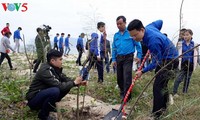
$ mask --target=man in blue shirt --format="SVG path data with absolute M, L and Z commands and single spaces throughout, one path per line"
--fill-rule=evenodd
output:
M 59 34 L 58 32 L 54 38 L 54 48 L 52 48 L 58 50 L 58 44 L 57 46 Z
M 20 32 L 22 29 L 23 28 L 19 27 L 18 28 L 14 33 L 14 37 L 13 37 L 15 44 L 14 50 L 19 53 L 20 43 L 20 38 L 22 41 L 21 35 L 20 37 Z
M 64 33 L 61 33 L 61 36 L 59 40 L 59 50 L 62 54 L 63 53 L 64 43 L 63 45 L 64 37 Z
M 104 59 L 107 60 L 107 61 L 104 62 L 108 63 L 108 62 L 107 57 L 105 54 L 106 50 L 106 38 L 107 36 L 105 28 L 105 23 L 103 22 L 98 22 L 97 24 L 98 34 L 97 32 L 98 36 L 98 44 L 99 48 L 98 52 L 99 50 L 99 55 L 96 57 L 101 59 L 99 61 L 98 59 L 96 66 L 97 64 L 98 76 L 98 82 L 101 83 L 104 81 L 103 75 L 104 71 L 104 65 L 103 63 Z
M 150 51 L 151 55 L 153 59 L 151 64 L 150 64 L 142 70 L 141 71 L 137 71 L 136 74 L 140 78 L 142 74 L 147 72 L 156 68 L 155 72 L 157 73 L 161 68 L 167 64 L 173 59 L 178 57 L 178 53 L 177 50 L 172 42 L 163 34 L 160 31 L 162 27 L 163 22 L 162 20 L 158 20 L 144 27 L 141 21 L 137 19 L 135 19 L 129 23 L 128 28 L 127 28 L 131 36 L 132 36 L 135 41 L 143 41 L 144 45 L 146 45 Z M 156 119 L 160 117 L 166 109 L 167 107 L 168 98 L 169 94 L 168 95 L 167 85 L 169 80 L 171 76 L 172 75 L 171 70 L 176 69 L 178 66 L 178 60 L 175 60 L 173 63 L 169 64 L 166 68 L 161 70 L 156 77 L 154 82 L 153 89 L 153 97 L 154 95 L 153 102 L 153 108 L 152 112 L 154 116 Z
M 137 55 L 136 62 L 139 62 L 141 58 L 142 54 L 142 51 L 140 42 L 137 42 L 132 39 L 134 38 L 131 38 L 129 33 L 127 29 L 126 28 L 126 18 L 123 16 L 118 16 L 116 20 L 117 26 L 119 30 L 117 33 L 115 33 L 113 42 L 112 47 L 112 61 L 114 66 L 117 66 L 117 82 L 120 89 L 120 97 L 123 99 L 125 96 L 132 82 L 132 72 L 133 60 L 135 49 L 136 47 L 137 51 Z M 127 101 L 129 101 L 131 97 L 131 94 L 130 94 Z
M 98 34 L 96 33 L 92 33 L 91 36 L 91 40 L 89 40 L 87 46 L 88 44 L 88 49 L 89 51 L 87 59 L 84 61 L 83 65 L 84 67 L 87 63 L 88 62 L 89 62 L 88 66 L 86 68 L 83 72 L 83 76 L 82 74 L 83 80 L 86 80 L 90 70 L 95 63 L 98 64 L 98 60 L 99 61 L 102 59 L 98 58 L 99 54 L 98 45 Z
M 83 39 L 85 36 L 84 32 L 83 34 L 82 32 L 77 41 L 76 49 L 77 48 L 78 53 L 78 57 L 76 61 L 76 64 L 80 66 L 82 65 L 81 62 L 82 53 L 84 52 L 84 48 Z
M 68 35 L 65 39 L 65 50 L 64 54 L 65 56 L 69 54 L 70 50 L 71 50 L 69 45 L 70 43 L 69 42 L 70 34 L 68 34 Z

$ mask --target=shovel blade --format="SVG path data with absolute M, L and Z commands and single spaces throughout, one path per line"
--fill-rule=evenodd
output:
M 113 110 L 111 111 L 106 115 L 105 116 L 103 119 L 104 120 L 122 120 L 122 113 L 119 114 L 119 111 L 115 109 L 111 109 Z M 117 118 L 116 119 L 116 117 L 117 117 Z

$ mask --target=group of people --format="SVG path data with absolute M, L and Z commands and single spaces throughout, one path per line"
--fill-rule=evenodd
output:
M 1 31 L 1 33 L 3 37 L 1 38 L 0 45 L 0 51 L 1 55 L 0 60 L 0 67 L 5 58 L 8 60 L 8 65 L 9 63 L 10 70 L 16 70 L 16 68 L 14 68 L 12 64 L 11 59 L 8 53 L 11 51 L 9 50 L 12 50 L 14 54 L 15 52 L 20 53 L 20 40 L 22 40 L 23 42 L 20 32 L 23 29 L 20 27 L 18 27 L 18 29 L 14 31 L 13 39 L 15 43 L 15 47 L 13 48 L 11 47 L 10 42 L 10 38 L 12 35 L 12 34 L 9 27 L 10 27 L 10 24 L 8 23 L 6 23 L 6 27 L 4 27 Z
M 173 95 L 176 95 L 180 83 L 183 79 L 184 81 L 183 93 L 187 93 L 192 73 L 196 66 L 198 53 L 198 49 L 192 49 L 196 46 L 192 38 L 193 32 L 189 29 L 182 29 L 180 33 L 180 39 L 178 42 L 176 47 L 167 36 L 160 32 L 163 22 L 162 20 L 155 21 L 144 27 L 142 22 L 137 19 L 132 20 L 126 27 L 126 18 L 123 16 L 117 16 L 116 23 L 118 29 L 113 38 L 112 49 L 110 47 L 110 43 L 107 39 L 107 35 L 104 22 L 97 22 L 97 28 L 98 32 L 93 32 L 91 35 L 91 39 L 87 41 L 86 45 L 84 48 L 83 39 L 86 35 L 82 32 L 78 39 L 76 47 L 79 53 L 76 62 L 77 65 L 83 66 L 85 69 L 82 76 L 78 76 L 75 80 L 66 76 L 62 71 L 62 55 L 68 55 L 70 50 L 69 43 L 70 34 L 68 34 L 64 42 L 64 33 L 61 33 L 61 37 L 58 39 L 59 35 L 58 32 L 54 38 L 54 46 L 52 50 L 50 46 L 50 40 L 45 39 L 45 34 L 43 29 L 37 28 L 37 34 L 35 41 L 37 56 L 33 70 L 36 73 L 27 93 L 26 98 L 28 101 L 28 106 L 32 109 L 39 110 L 38 116 L 41 120 L 45 120 L 49 119 L 49 112 L 55 112 L 56 102 L 59 102 L 70 90 L 73 87 L 87 84 L 86 80 L 90 70 L 96 63 L 98 74 L 98 82 L 101 83 L 104 81 L 104 65 L 103 61 L 105 60 L 107 66 L 109 62 L 109 55 L 112 56 L 112 63 L 117 72 L 117 82 L 119 89 L 119 95 L 123 100 L 132 82 L 132 77 L 133 69 L 132 71 L 133 61 L 139 64 L 144 56 L 143 50 L 144 50 L 143 46 L 150 51 L 152 62 L 146 66 L 142 70 L 138 70 L 135 74 L 140 77 L 147 72 L 155 69 L 156 77 L 153 86 L 153 107 L 152 114 L 155 119 L 159 118 L 166 110 L 169 94 L 167 85 L 170 78 L 171 71 L 175 71 L 178 67 L 180 69 L 180 73 L 174 83 Z M 10 45 L 9 39 L 12 34 L 9 29 L 9 23 L 1 32 L 3 36 L 1 40 L 0 49 L 1 55 L 0 66 L 5 57 L 7 58 L 11 70 L 14 69 L 11 63 L 11 60 L 8 54 L 10 49 L 14 52 L 16 51 Z M 19 40 L 22 39 L 20 35 L 21 27 L 19 27 L 14 33 L 14 40 L 19 47 Z M 82 65 L 81 61 L 81 57 L 86 48 L 88 51 L 88 56 Z M 131 93 L 128 98 L 128 101 L 132 98 Z M 43 63 L 38 70 L 40 62 L 44 62 Z M 182 58 L 177 57 L 183 53 Z M 134 56 L 135 51 L 137 51 L 137 55 Z M 65 46 L 65 52 L 63 51 Z M 111 49 L 113 54 L 111 55 Z
M 112 49 L 112 63 L 117 69 L 117 82 L 120 91 L 119 94 L 123 100 L 132 82 L 132 72 L 133 61 L 140 63 L 144 56 L 142 51 L 144 46 L 150 51 L 152 62 L 146 66 L 142 70 L 138 70 L 135 74 L 140 77 L 147 72 L 155 69 L 156 77 L 153 86 L 153 107 L 152 114 L 155 119 L 159 119 L 167 109 L 167 104 L 169 95 L 167 86 L 168 82 L 171 78 L 171 72 L 181 67 L 181 71 L 174 83 L 174 88 L 173 93 L 177 95 L 177 90 L 180 83 L 184 79 L 184 84 L 183 93 L 187 93 L 190 80 L 197 59 L 196 55 L 198 55 L 198 50 L 193 48 L 195 45 L 192 39 L 192 30 L 188 29 L 184 29 L 184 33 L 180 32 L 183 37 L 179 41 L 176 47 L 167 36 L 160 32 L 163 22 L 162 20 L 155 21 L 144 27 L 142 21 L 135 19 L 129 23 L 126 28 L 126 18 L 123 16 L 118 16 L 116 20 L 116 24 L 118 28 L 118 32 L 116 32 L 113 38 Z M 82 54 L 85 50 L 83 43 L 84 33 L 80 35 L 77 41 L 77 49 L 79 53 L 76 63 L 86 69 L 81 77 L 77 77 L 74 81 L 63 74 L 61 65 L 62 61 L 62 50 L 59 51 L 55 50 L 50 50 L 47 54 L 47 63 L 44 63 L 36 74 L 34 79 L 27 94 L 28 104 L 30 108 L 40 110 L 38 117 L 42 119 L 47 119 L 50 111 L 54 111 L 56 104 L 59 101 L 66 95 L 73 86 L 82 85 L 86 85 L 87 76 L 92 66 L 96 63 L 98 74 L 98 82 L 103 82 L 103 60 L 109 56 L 107 47 L 108 42 L 104 22 L 98 22 L 97 25 L 98 33 L 95 32 L 91 34 L 91 39 L 87 41 L 86 48 L 89 52 L 87 58 L 83 64 L 81 64 L 81 58 Z M 137 56 L 133 55 L 137 49 Z M 177 57 L 183 53 L 184 53 L 181 58 Z M 131 98 L 131 93 L 128 98 L 128 102 Z M 194 50 L 187 52 L 185 51 L 192 49 Z
M 167 35 L 160 32 L 163 22 L 162 20 L 155 21 L 144 27 L 141 21 L 137 19 L 134 20 L 129 23 L 128 27 L 126 27 L 126 19 L 123 15 L 116 18 L 116 23 L 119 30 L 114 36 L 113 40 L 112 49 L 112 58 L 113 66 L 117 66 L 117 83 L 119 87 L 120 91 L 120 96 L 123 100 L 132 82 L 132 73 L 133 59 L 136 63 L 140 63 L 143 58 L 145 53 L 149 50 L 152 58 L 152 62 L 146 66 L 141 70 L 139 70 L 135 73 L 139 78 L 143 74 L 149 71 L 155 70 L 156 75 L 153 87 L 153 107 L 152 114 L 155 119 L 159 118 L 167 109 L 167 104 L 169 96 L 168 89 L 167 85 L 169 80 L 172 79 L 171 72 L 175 70 L 180 69 L 178 76 L 174 82 L 173 95 L 177 95 L 177 90 L 180 82 L 184 81 L 183 93 L 187 93 L 190 80 L 193 70 L 197 67 L 198 52 L 198 48 L 193 49 L 195 46 L 194 42 L 192 38 L 193 33 L 191 29 L 185 29 L 184 33 L 180 32 L 183 36 L 176 47 L 172 42 L 167 36 Z M 100 34 L 101 39 L 98 41 L 99 35 L 96 33 L 91 33 L 91 40 L 89 46 L 89 64 L 86 68 L 85 77 L 83 74 L 83 79 L 85 79 L 88 72 L 96 61 L 98 73 L 98 83 L 99 81 L 99 74 L 101 74 L 100 69 L 98 69 L 98 65 L 104 66 L 100 62 L 104 57 L 101 47 L 101 45 L 106 46 L 100 41 L 106 41 L 106 34 Z M 137 55 L 134 57 L 135 50 L 137 50 Z M 177 57 L 183 53 L 184 53 L 181 58 Z M 128 98 L 128 102 L 131 98 L 131 93 Z M 100 49 L 97 48 L 99 43 Z M 98 24 L 103 22 L 99 22 L 97 25 L 98 29 Z M 141 50 L 147 51 L 145 52 Z
M 64 53 L 64 56 L 68 56 L 70 51 L 71 50 L 69 45 L 73 45 L 69 42 L 70 36 L 70 35 L 69 33 L 65 39 L 64 36 L 66 34 L 62 33 L 61 34 L 60 38 L 59 39 L 59 34 L 58 32 L 54 38 L 54 45 L 53 49 L 59 50 L 61 53 Z

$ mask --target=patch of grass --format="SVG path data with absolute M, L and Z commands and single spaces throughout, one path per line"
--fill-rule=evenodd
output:
M 2 67 L 5 69 L 0 69 L 0 119 L 16 119 L 33 120 L 37 119 L 37 111 L 31 111 L 26 105 L 25 99 L 24 97 L 27 90 L 30 84 L 30 75 L 19 75 L 19 70 L 15 71 L 10 71 L 8 68 L 7 63 L 4 63 Z M 180 96 L 174 99 L 174 105 L 169 106 L 167 110 L 166 114 L 162 115 L 164 120 L 180 120 L 185 119 L 198 120 L 200 116 L 200 84 L 199 79 L 200 67 L 193 73 L 189 87 L 189 90 L 187 94 L 181 94 L 182 84 L 180 84 L 179 91 Z M 94 72 L 94 70 L 91 70 L 89 83 L 86 90 L 86 94 L 95 98 L 103 101 L 110 104 L 118 104 L 122 102 L 119 95 L 119 90 L 116 86 L 117 84 L 116 75 L 111 73 L 104 73 L 104 80 L 103 84 L 97 83 L 97 72 Z M 150 85 L 142 96 L 142 97 L 136 105 L 130 119 L 141 120 L 150 115 L 152 109 L 153 91 L 152 93 L 153 82 Z M 132 91 L 132 100 L 126 105 L 132 106 L 136 99 L 143 89 L 148 82 L 148 81 L 152 79 L 154 72 L 150 72 L 143 75 L 142 78 L 136 81 Z M 64 61 L 64 73 L 66 73 L 68 77 L 72 77 L 74 78 L 78 76 L 79 72 L 79 67 L 75 65 L 75 61 Z M 19 69 L 22 70 L 28 69 L 28 64 L 18 59 L 16 65 L 18 65 Z M 64 109 L 60 111 L 67 114 L 63 115 L 64 119 L 69 118 L 70 111 Z M 172 91 L 173 87 L 174 80 L 170 80 L 168 86 L 170 92 Z M 72 94 L 77 94 L 77 88 L 73 88 L 70 92 Z M 85 88 L 80 86 L 80 94 L 83 95 Z M 19 58 L 20 56 L 13 56 L 11 57 Z

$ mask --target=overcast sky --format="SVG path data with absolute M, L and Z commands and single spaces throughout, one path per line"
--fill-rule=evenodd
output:
M 162 19 L 164 23 L 161 32 L 167 33 L 170 39 L 174 36 L 178 34 L 179 24 L 179 13 L 180 5 L 182 0 L 0 0 L 2 4 L 3 3 L 28 3 L 27 8 L 29 9 L 25 12 L 17 11 L 12 12 L 8 11 L 4 12 L 2 5 L 0 5 L 0 28 L 3 28 L 8 21 L 10 24 L 10 28 L 12 32 L 17 29 L 18 26 L 21 26 L 23 30 L 22 31 L 26 38 L 26 40 L 30 40 L 35 38 L 36 32 L 36 28 L 44 24 L 51 25 L 52 29 L 50 33 L 52 39 L 57 32 L 59 33 L 63 32 L 66 34 L 70 33 L 72 37 L 76 38 L 82 32 L 86 32 L 84 28 L 93 24 L 96 21 L 88 20 L 88 18 L 94 18 L 98 21 L 102 21 L 106 23 L 107 32 L 109 35 L 109 39 L 113 40 L 112 39 L 114 33 L 118 31 L 116 24 L 116 18 L 120 15 L 124 15 L 127 19 L 127 24 L 132 20 L 136 18 L 142 20 L 145 26 L 146 25 L 158 19 Z M 189 28 L 193 30 L 194 34 L 194 41 L 199 42 L 200 36 L 200 16 L 199 18 L 200 10 L 200 5 L 199 0 L 185 0 L 183 7 L 183 24 L 185 28 Z M 93 16 L 96 15 L 96 17 Z

